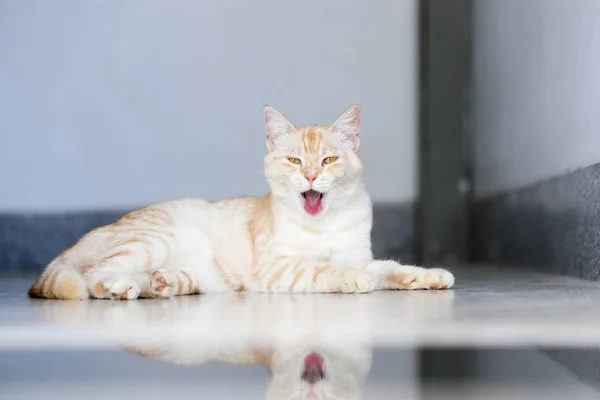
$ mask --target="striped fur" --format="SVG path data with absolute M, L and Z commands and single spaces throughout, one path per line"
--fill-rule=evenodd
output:
M 95 229 L 51 262 L 29 291 L 31 297 L 72 300 L 92 297 L 110 299 L 160 298 L 203 293 L 249 291 L 276 293 L 361 293 L 381 289 L 441 289 L 451 287 L 455 281 L 452 274 L 444 270 L 404 266 L 392 261 L 373 260 L 370 239 L 372 212 L 370 199 L 361 182 L 362 165 L 358 156 L 360 108 L 353 105 L 330 126 L 313 125 L 297 128 L 271 107 L 266 107 L 264 113 L 267 133 L 265 171 L 271 190 L 265 197 L 239 197 L 210 203 L 199 199 L 183 199 L 157 204 L 129 213 L 112 224 Z

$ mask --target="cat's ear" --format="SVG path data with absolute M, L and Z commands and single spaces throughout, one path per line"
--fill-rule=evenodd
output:
M 263 112 L 266 129 L 266 144 L 269 151 L 274 150 L 279 139 L 283 138 L 293 132 L 297 129 L 278 111 L 274 107 L 266 105 Z
M 340 136 L 341 139 L 344 146 L 353 151 L 357 152 L 359 148 L 360 136 L 360 119 L 361 107 L 358 105 L 353 105 L 346 110 L 331 126 L 331 130 Z

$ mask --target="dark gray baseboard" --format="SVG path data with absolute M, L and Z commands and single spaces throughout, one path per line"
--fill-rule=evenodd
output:
M 600 280 L 600 164 L 596 164 L 516 191 L 480 201 L 474 205 L 471 222 L 471 247 L 473 260 L 502 264 L 511 264 L 529 267 L 545 272 L 552 272 L 592 280 Z
M 580 350 L 566 349 L 554 349 L 550 350 L 527 348 L 494 348 L 458 349 L 425 349 L 420 352 L 421 371 L 421 378 L 424 384 L 458 385 L 478 383 L 482 388 L 489 384 L 510 387 L 516 386 L 538 388 L 542 387 L 547 388 L 555 384 L 558 388 L 571 380 L 571 375 L 565 371 L 564 367 L 580 380 L 582 385 L 589 385 L 590 389 L 599 390 L 598 381 L 599 372 L 598 363 L 598 351 L 591 349 Z M 485 399 L 485 395 L 480 398 Z
M 83 234 L 97 227 L 113 222 L 125 212 L 109 211 L 103 212 L 81 212 L 42 214 L 38 213 L 30 214 L 0 214 L 0 276 L 25 276 L 37 274 L 55 257 L 63 251 L 74 244 Z
M 127 212 L 116 211 L 101 211 L 97 212 L 83 212 L 44 214 L 0 214 L 0 276 L 29 276 L 37 274 L 56 256 L 72 245 L 85 233 L 96 227 L 111 223 Z M 414 262 L 414 205 L 385 205 L 374 206 L 373 250 L 375 255 L 382 258 L 392 258 L 409 263 Z
M 397 260 L 407 264 L 415 264 L 417 255 L 416 224 L 416 204 L 375 204 L 373 210 L 373 227 L 371 235 L 372 241 L 372 248 L 375 258 L 389 258 Z

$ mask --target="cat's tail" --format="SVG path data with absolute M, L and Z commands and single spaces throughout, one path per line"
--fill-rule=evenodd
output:
M 56 260 L 47 267 L 29 290 L 28 295 L 33 298 L 59 299 L 64 300 L 81 300 L 89 298 L 86 282 L 81 274 L 75 268 L 65 265 L 56 265 Z

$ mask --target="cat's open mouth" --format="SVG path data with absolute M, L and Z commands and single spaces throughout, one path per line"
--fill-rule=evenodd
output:
M 315 353 L 311 353 L 305 357 L 304 362 L 304 367 L 301 379 L 313 384 L 325 378 L 325 369 L 323 359 L 319 354 Z
M 311 215 L 316 215 L 320 211 L 322 206 L 322 202 L 324 194 L 320 192 L 313 190 L 309 190 L 301 194 L 305 201 L 304 208 L 307 213 Z

